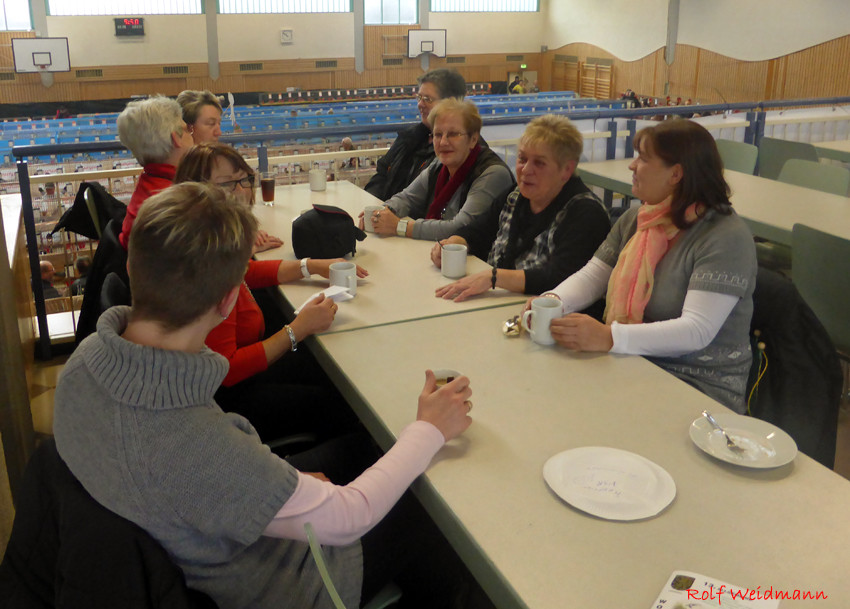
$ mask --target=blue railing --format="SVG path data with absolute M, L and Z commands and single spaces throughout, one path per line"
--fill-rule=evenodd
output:
M 659 116 L 744 112 L 749 125 L 745 129 L 744 141 L 757 145 L 763 135 L 768 109 L 780 108 L 850 104 L 850 97 L 831 97 L 826 98 L 714 104 L 709 105 L 626 109 L 622 100 L 599 101 L 575 99 L 569 105 L 573 110 L 555 110 L 553 104 L 526 101 L 525 111 L 508 112 L 495 115 L 484 112 L 482 118 L 485 125 L 523 124 L 535 116 L 551 112 L 566 116 L 574 121 L 611 119 L 606 129 L 611 132 L 606 144 L 606 159 L 614 158 L 618 133 L 617 119 L 626 119 L 626 155 L 631 156 L 637 120 Z M 125 147 L 118 141 L 96 141 L 53 144 L 14 146 L 10 151 L 16 160 L 31 271 L 33 278 L 40 275 L 36 233 L 27 158 L 82 153 L 125 151 Z M 359 135 L 394 132 L 419 123 L 418 117 L 412 120 L 356 123 L 263 131 L 255 131 L 227 134 L 220 139 L 229 143 L 256 143 L 261 172 L 267 170 L 268 143 L 330 138 L 339 139 L 341 135 Z M 33 285 L 40 338 L 40 357 L 50 358 L 50 340 L 41 282 L 35 281 Z M 584 101 L 597 107 L 574 109 Z M 316 118 L 332 118 L 336 115 L 324 115 Z M 510 107 L 517 103 L 510 100 Z

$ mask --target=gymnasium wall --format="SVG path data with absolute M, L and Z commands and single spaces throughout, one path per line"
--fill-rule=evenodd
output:
M 663 58 L 668 0 L 542 0 L 540 13 L 522 14 L 430 13 L 429 28 L 447 30 L 448 59 L 429 58 L 430 67 L 453 66 L 470 82 L 503 80 L 523 63 L 537 72 L 542 89 L 564 88 L 563 57 L 570 56 L 583 63 L 589 58 L 609 58 L 613 66 L 612 95 L 629 87 L 645 95 L 670 95 L 710 102 L 850 94 L 850 14 L 843 0 L 820 0 L 803 6 L 796 0 L 763 0 L 757 3 L 737 0 L 681 0 L 679 38 L 674 65 L 667 66 Z M 413 26 L 366 26 L 364 33 L 365 69 L 361 74 L 354 70 L 354 18 L 352 14 L 308 15 L 221 15 L 217 17 L 220 75 L 216 81 L 208 76 L 206 16 L 146 16 L 146 36 L 141 41 L 115 38 L 112 17 L 47 17 L 48 35 L 69 37 L 73 71 L 55 75 L 52 87 L 43 86 L 38 75 L 8 74 L 9 62 L 0 54 L 0 104 L 125 98 L 155 92 L 173 95 L 186 88 L 208 88 L 218 92 L 283 91 L 286 87 L 317 88 L 350 88 L 411 84 L 422 71 L 419 59 L 406 58 L 403 35 Z M 294 45 L 281 45 L 279 36 L 282 28 L 294 29 Z M 11 35 L 0 31 L 0 50 Z

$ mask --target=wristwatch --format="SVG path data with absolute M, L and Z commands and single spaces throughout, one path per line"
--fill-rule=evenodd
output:
M 401 237 L 406 237 L 407 227 L 410 220 L 399 220 L 396 230 L 397 235 Z
M 309 258 L 301 258 L 300 265 L 301 273 L 303 278 L 308 279 L 311 277 L 311 273 L 309 271 L 307 267 L 307 262 Z

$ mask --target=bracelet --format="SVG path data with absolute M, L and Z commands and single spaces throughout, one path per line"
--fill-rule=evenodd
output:
M 495 289 L 496 287 L 497 275 L 497 268 L 495 265 L 492 267 L 491 288 L 491 289 Z
M 311 277 L 311 273 L 309 271 L 307 267 L 308 258 L 301 258 L 300 265 L 301 273 L 303 278 L 308 279 Z
M 297 351 L 298 343 L 294 332 L 290 325 L 284 325 L 284 329 L 287 333 L 291 343 L 291 351 L 293 352 Z

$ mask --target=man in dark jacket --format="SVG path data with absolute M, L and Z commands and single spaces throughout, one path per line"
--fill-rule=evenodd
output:
M 457 71 L 442 68 L 429 71 L 419 78 L 418 107 L 422 122 L 399 133 L 389 152 L 378 160 L 376 173 L 365 186 L 365 190 L 384 202 L 408 186 L 435 157 L 430 130 L 427 119 L 430 110 L 440 100 L 449 97 L 453 97 L 463 100 L 466 92 L 466 82 Z

